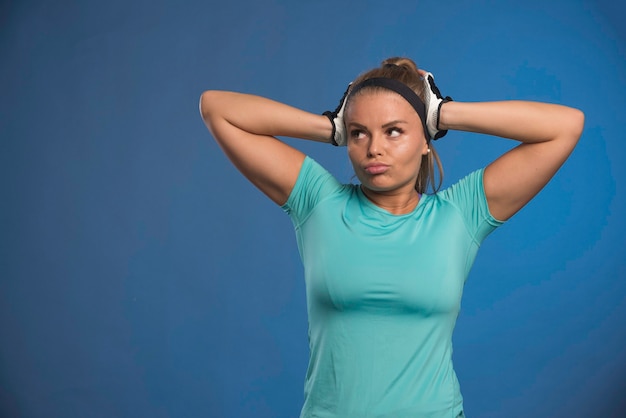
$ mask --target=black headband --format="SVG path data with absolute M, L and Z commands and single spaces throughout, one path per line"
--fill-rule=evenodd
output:
M 413 90 L 405 84 L 395 79 L 383 77 L 366 79 L 352 88 L 349 94 L 351 96 L 363 88 L 368 87 L 381 87 L 399 94 L 413 107 L 421 119 L 426 139 L 430 142 L 430 138 L 426 124 L 425 104 Z

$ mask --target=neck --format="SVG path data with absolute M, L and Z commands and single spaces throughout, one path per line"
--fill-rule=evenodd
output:
M 374 204 L 379 207 L 395 215 L 400 215 L 409 213 L 413 211 L 419 202 L 420 196 L 414 188 L 408 191 L 403 191 L 381 192 L 369 190 L 361 185 L 361 189 L 366 197 Z

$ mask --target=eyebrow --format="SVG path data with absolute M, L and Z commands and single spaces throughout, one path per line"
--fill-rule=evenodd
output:
M 393 120 L 382 125 L 382 128 L 386 128 L 394 125 L 401 124 L 406 124 L 409 122 L 402 120 Z M 359 123 L 355 122 L 350 122 L 349 125 L 351 126 L 355 126 L 363 129 L 367 129 L 367 127 Z

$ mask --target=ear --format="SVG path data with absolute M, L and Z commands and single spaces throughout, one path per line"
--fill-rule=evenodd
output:
M 428 155 L 430 152 L 430 147 L 428 141 L 425 141 L 424 144 L 422 151 L 422 155 Z

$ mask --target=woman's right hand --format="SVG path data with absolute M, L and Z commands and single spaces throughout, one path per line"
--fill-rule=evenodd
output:
M 345 125 L 343 118 L 344 111 L 347 97 L 352 84 L 350 82 L 337 107 L 334 112 L 327 111 L 322 114 L 328 117 L 332 125 L 331 143 L 336 146 L 347 146 L 347 135 Z
M 440 119 L 441 107 L 444 103 L 454 100 L 450 97 L 443 97 L 440 92 L 434 81 L 434 76 L 429 72 L 420 69 L 418 72 L 423 79 L 424 87 L 424 93 L 426 112 L 426 124 L 430 138 L 434 140 L 441 138 L 447 134 L 447 130 L 440 129 L 439 123 Z

